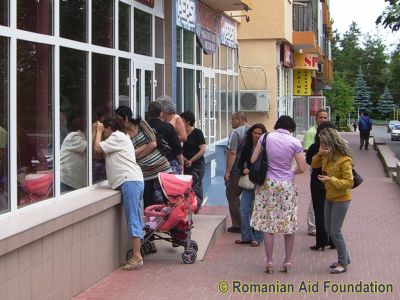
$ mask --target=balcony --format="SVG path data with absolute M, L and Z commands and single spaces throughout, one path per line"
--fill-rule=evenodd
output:
M 317 41 L 315 33 L 315 24 L 317 23 L 314 17 L 311 2 L 309 1 L 300 1 L 293 3 L 293 25 L 292 42 L 294 49 L 313 49 L 317 48 Z

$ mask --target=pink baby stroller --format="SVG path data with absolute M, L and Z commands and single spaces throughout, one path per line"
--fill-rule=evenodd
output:
M 154 252 L 152 240 L 164 240 L 173 244 L 173 246 L 183 246 L 185 249 L 182 255 L 182 259 L 184 263 L 189 264 L 193 263 L 197 259 L 198 244 L 193 240 L 191 240 L 192 214 L 197 209 L 197 202 L 195 194 L 192 188 L 192 176 L 186 175 L 178 175 L 166 173 L 159 173 L 158 178 L 164 195 L 166 199 L 165 204 L 158 204 L 147 207 L 144 212 L 144 226 L 145 234 L 142 245 L 142 254 L 150 253 Z M 128 252 L 128 259 L 131 253 Z

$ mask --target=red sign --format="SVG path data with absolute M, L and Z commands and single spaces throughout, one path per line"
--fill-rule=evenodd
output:
M 324 103 L 323 103 L 324 98 L 322 97 L 309 97 L 309 104 L 310 116 L 316 116 L 316 113 L 321 109 L 323 109 Z
M 294 69 L 303 69 L 314 70 L 318 70 L 318 62 L 319 56 L 314 54 L 296 53 L 295 52 L 294 59 Z
M 136 0 L 136 1 L 152 8 L 154 8 L 154 0 Z
M 294 52 L 293 48 L 287 43 L 282 43 L 280 49 L 280 60 L 283 66 L 287 67 L 288 68 L 293 68 L 294 60 L 293 56 Z

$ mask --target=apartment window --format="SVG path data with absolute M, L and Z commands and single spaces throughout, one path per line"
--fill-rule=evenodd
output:
M 9 86 L 9 77 L 8 73 L 9 67 L 9 52 L 8 39 L 4 37 L 0 37 L 0 214 L 9 210 L 9 187 L 8 183 L 9 173 L 8 164 L 9 160 L 8 141 L 8 114 L 9 92 L 8 94 Z
M 92 58 L 92 110 L 93 114 L 92 118 L 92 122 L 101 121 L 112 117 L 113 113 L 114 77 L 114 58 L 110 56 L 93 53 Z M 102 181 L 106 179 L 105 166 L 103 157 L 93 152 L 92 171 L 93 184 L 94 183 Z
M 2 0 L 4 1 L 0 1 L 0 25 L 7 26 L 8 26 L 8 17 L 9 13 L 8 8 L 8 0 Z
M 70 0 L 68 1 L 59 1 L 60 9 L 60 36 L 65 38 L 82 42 L 87 42 L 87 4 L 86 0 Z
M 122 2 L 119 2 L 119 50 L 126 51 L 130 51 L 130 7 L 129 5 Z
M 134 16 L 134 52 L 141 55 L 152 56 L 152 15 L 138 9 L 135 9 Z
M 114 9 L 114 0 L 92 0 L 92 43 L 96 45 L 113 48 L 114 29 L 113 25 Z
M 60 175 L 61 185 L 60 189 L 62 193 L 85 187 L 88 185 L 88 168 L 87 157 L 88 157 L 87 118 L 87 52 L 61 47 L 60 50 Z
M 194 34 L 190 31 L 183 29 L 183 55 L 184 63 L 193 64 L 194 62 Z
M 53 197 L 53 159 L 54 155 L 53 148 L 53 128 L 52 111 L 53 107 L 52 98 L 52 62 L 53 60 L 52 47 L 48 45 L 23 41 L 17 41 L 17 142 L 18 204 L 19 207 L 38 201 Z
M 130 107 L 130 63 L 129 59 L 121 58 L 119 58 L 119 105 L 124 105 Z
M 51 35 L 53 31 L 52 25 L 53 21 L 52 6 L 53 1 L 51 0 L 36 1 L 30 0 L 17 0 L 17 28 L 28 31 L 44 34 Z
M 158 17 L 155 17 L 155 56 L 158 58 L 164 58 L 164 20 Z

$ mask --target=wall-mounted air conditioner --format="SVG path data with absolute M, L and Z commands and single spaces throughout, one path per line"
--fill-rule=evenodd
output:
M 238 105 L 239 107 L 239 111 L 242 111 L 265 112 L 269 111 L 270 108 L 268 91 L 266 90 L 243 90 L 239 91 L 239 101 Z

